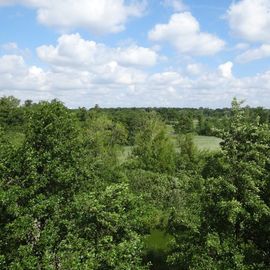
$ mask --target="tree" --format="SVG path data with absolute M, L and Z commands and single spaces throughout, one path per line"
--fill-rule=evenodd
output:
M 260 123 L 258 118 L 251 122 L 246 117 L 244 111 L 240 108 L 240 104 L 235 99 L 232 104 L 232 111 L 233 115 L 229 131 L 222 134 L 223 141 L 222 146 L 224 157 L 224 161 L 225 170 L 223 175 L 219 178 L 220 184 L 218 188 L 216 182 L 210 180 L 206 196 L 211 199 L 206 201 L 206 207 L 205 211 L 209 211 L 215 202 L 218 220 L 212 217 L 212 221 L 208 220 L 207 223 L 218 232 L 221 242 L 225 236 L 227 241 L 237 252 L 233 258 L 232 262 L 232 267 L 236 268 L 240 266 L 247 268 L 252 266 L 257 269 L 268 269 L 270 265 L 269 254 L 269 229 L 270 215 L 269 184 L 269 177 L 270 131 L 268 125 Z M 216 191 L 219 191 L 221 196 L 216 202 Z
M 72 198 L 72 194 L 78 189 L 79 185 L 80 172 L 77 167 L 78 161 L 78 154 L 77 131 L 73 120 L 70 116 L 66 108 L 59 102 L 54 102 L 50 103 L 41 103 L 31 113 L 26 133 L 26 138 L 24 143 L 13 155 L 8 168 L 3 171 L 4 177 L 2 184 L 3 194 L 2 203 L 2 207 L 6 208 L 9 218 L 4 226 L 5 238 L 2 249 L 5 255 L 6 267 L 18 269 L 37 269 L 41 265 L 46 252 L 53 252 L 59 242 L 64 237 L 65 233 L 59 234 L 57 233 L 63 224 L 61 220 L 64 210 L 64 205 Z M 49 239 L 48 230 L 52 225 L 54 229 Z
M 200 167 L 200 164 L 203 159 L 202 155 L 199 155 L 199 152 L 194 142 L 194 137 L 190 134 L 182 134 L 177 137 L 177 142 L 178 150 L 176 156 L 177 163 L 176 161 L 177 171 L 181 172 L 189 170 L 194 174 L 196 171 L 196 169 Z
M 81 108 L 81 106 L 76 112 L 77 116 L 79 120 L 79 121 L 84 122 L 86 121 L 88 116 L 88 112 L 86 108 L 84 107 Z
M 24 106 L 27 107 L 31 107 L 33 105 L 33 101 L 29 99 L 28 99 L 24 101 Z
M 98 178 L 101 183 L 106 182 L 105 175 L 94 176 L 91 172 L 91 166 L 86 164 L 88 151 L 86 151 L 79 133 L 78 123 L 70 112 L 58 101 L 40 103 L 30 112 L 24 144 L 18 149 L 11 150 L 11 154 L 4 156 L 3 152 L 9 148 L 0 145 L 0 170 L 1 174 L 0 189 L 0 209 L 1 213 L 0 226 L 1 230 L 0 253 L 1 269 L 125 269 L 144 269 L 141 262 L 142 240 L 139 234 L 140 215 L 137 198 L 131 195 L 127 186 L 123 184 L 107 185 L 98 186 L 92 177 Z
M 234 100 L 232 104 L 232 110 L 233 114 L 229 131 L 222 133 L 222 159 L 217 164 L 223 167 L 219 175 L 205 180 L 203 190 L 200 196 L 201 200 L 200 221 L 194 226 L 180 221 L 173 223 L 174 227 L 183 228 L 175 233 L 177 241 L 171 260 L 174 264 L 180 265 L 185 269 L 269 269 L 270 265 L 269 255 L 270 245 L 269 231 L 270 217 L 269 185 L 270 143 L 270 131 L 268 125 L 260 124 L 258 120 L 251 122 L 246 118 L 238 102 Z
M 143 246 L 142 237 L 138 234 L 141 224 L 142 206 L 131 192 L 126 184 L 114 184 L 106 187 L 102 192 L 85 192 L 76 195 L 72 207 L 72 212 L 74 216 L 76 230 L 69 238 L 64 241 L 59 252 L 66 269 L 70 269 L 70 266 L 73 265 L 72 269 L 99 269 L 97 270 L 110 269 L 122 270 L 131 269 L 148 269 L 142 265 Z
M 183 134 L 190 133 L 194 132 L 194 125 L 193 118 L 189 115 L 186 113 L 181 113 L 178 118 L 178 120 L 174 127 L 176 132 L 180 134 Z
M 95 155 L 97 156 L 109 151 L 110 149 L 113 150 L 121 145 L 125 145 L 127 138 L 127 132 L 124 126 L 120 123 L 112 121 L 110 118 L 103 114 L 95 114 L 86 122 L 86 138 L 91 145 L 91 149 L 96 151 Z
M 164 173 L 165 172 L 173 172 L 175 169 L 175 144 L 170 135 L 168 130 L 166 126 L 159 118 L 155 113 L 149 113 L 147 118 L 144 121 L 139 132 L 137 134 L 135 142 L 135 147 L 133 151 L 133 157 L 137 164 L 137 166 L 143 169 L 153 171 Z
M 113 182 L 120 177 L 121 172 L 118 168 L 119 164 L 119 156 L 123 150 L 122 145 L 126 144 L 127 136 L 128 136 L 127 131 L 124 126 L 120 123 L 112 121 L 109 117 L 102 113 L 96 112 L 92 112 L 89 119 L 86 122 L 85 127 L 83 131 L 83 136 L 84 148 L 87 153 L 87 158 L 88 166 L 92 168 L 92 172 L 97 176 L 103 177 L 107 182 Z
M 0 125 L 5 126 L 14 126 L 22 123 L 23 119 L 23 115 L 19 107 L 21 101 L 12 96 L 7 96 L 9 97 L 3 96 L 5 97 L 0 98 Z

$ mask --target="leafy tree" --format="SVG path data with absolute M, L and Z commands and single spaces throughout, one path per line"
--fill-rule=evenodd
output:
M 176 239 L 175 252 L 170 258 L 171 262 L 180 266 L 184 269 L 269 269 L 269 225 L 270 220 L 269 197 L 269 158 L 270 132 L 267 125 L 261 125 L 259 121 L 253 122 L 247 121 L 244 114 L 236 100 L 233 100 L 233 115 L 229 132 L 224 132 L 222 137 L 224 141 L 222 145 L 223 155 L 221 163 L 223 167 L 219 176 L 206 179 L 201 197 L 200 221 L 195 226 L 191 226 L 189 222 L 172 222 L 174 228 L 183 228 L 175 233 Z
M 119 167 L 119 157 L 123 150 L 122 145 L 124 145 L 126 141 L 128 136 L 127 131 L 124 126 L 120 123 L 114 122 L 108 117 L 104 113 L 94 112 L 86 122 L 85 128 L 83 132 L 83 136 L 84 148 L 87 153 L 86 159 L 89 166 L 94 174 L 103 178 L 108 182 L 113 182 L 117 179 L 121 181 L 121 172 L 118 167 Z
M 86 134 L 87 138 L 91 144 L 91 148 L 92 150 L 96 149 L 96 155 L 98 155 L 107 152 L 111 149 L 113 150 L 121 145 L 125 145 L 127 138 L 127 132 L 124 126 L 120 123 L 114 122 L 105 115 L 103 114 L 96 114 L 87 122 L 86 127 Z
M 199 116 L 198 125 L 198 133 L 201 135 L 205 135 L 207 136 L 212 135 L 212 130 L 214 126 L 211 120 L 209 119 L 211 118 L 204 118 L 202 115 L 200 118 Z
M 26 134 L 26 138 L 22 147 L 16 151 L 8 169 L 8 174 L 4 171 L 5 177 L 2 182 L 3 194 L 2 204 L 7 210 L 10 218 L 4 228 L 5 235 L 6 235 L 3 249 L 6 254 L 5 258 L 7 263 L 11 269 L 36 269 L 41 262 L 46 245 L 43 238 L 46 234 L 46 226 L 51 223 L 58 227 L 61 223 L 61 212 L 65 203 L 69 200 L 78 186 L 79 174 L 74 164 L 77 164 L 75 156 L 78 144 L 76 142 L 77 133 L 73 122 L 64 106 L 57 102 L 40 104 L 31 115 Z M 63 236 L 55 235 L 51 235 L 50 247 L 51 251 L 56 247 L 57 243 Z
M 199 152 L 194 142 L 194 137 L 190 134 L 182 134 L 177 137 L 177 142 L 178 150 L 176 156 L 177 171 L 181 172 L 189 170 L 195 172 L 199 167 L 200 169 L 200 164 L 202 163 L 203 159 L 202 155 L 199 155 Z
M 182 113 L 179 117 L 179 118 L 177 122 L 174 126 L 176 132 L 180 134 L 183 134 L 190 133 L 194 132 L 194 125 L 193 118 L 189 115 L 185 113 Z
M 132 195 L 126 184 L 115 184 L 107 187 L 104 191 L 92 193 L 83 193 L 76 196 L 73 205 L 72 203 L 76 229 L 71 240 L 67 239 L 63 244 L 63 248 L 59 253 L 63 252 L 64 260 L 67 269 L 76 262 L 76 266 L 72 269 L 120 269 L 124 270 L 129 269 L 146 269 L 141 262 L 143 246 L 142 238 L 136 231 L 140 231 L 142 205 L 138 204 L 138 199 Z M 70 245 L 73 241 L 74 245 Z
M 172 139 L 166 126 L 159 118 L 155 113 L 149 113 L 147 118 L 144 121 L 139 132 L 137 134 L 135 144 L 136 145 L 133 151 L 133 156 L 136 162 L 138 167 L 147 170 L 159 172 L 163 173 L 166 172 L 173 172 L 175 169 L 175 143 Z
M 28 99 L 24 101 L 24 106 L 27 107 L 31 107 L 33 105 L 33 101 L 29 99 Z
M 80 120 L 78 121 L 84 122 L 86 121 L 88 116 L 88 112 L 86 108 L 85 107 L 81 107 L 83 108 L 80 108 L 76 111 L 78 119 Z
M 3 96 L 5 97 L 0 98 L 0 126 L 1 124 L 4 126 L 16 126 L 14 125 L 22 124 L 23 120 L 23 116 L 21 111 L 19 107 L 21 101 L 12 96 L 7 96 L 9 97 Z
M 7 159 L 2 153 L 8 151 L 0 146 L 0 169 L 1 175 L 0 198 L 1 224 L 0 259 L 1 269 L 143 269 L 141 261 L 142 242 L 140 235 L 136 232 L 139 228 L 140 213 L 137 206 L 138 199 L 131 195 L 126 185 L 122 184 L 106 186 L 96 186 L 92 178 L 86 163 L 88 153 L 83 146 L 79 133 L 78 124 L 70 112 L 60 102 L 54 101 L 50 103 L 44 102 L 39 104 L 31 111 L 24 144 L 18 149 L 13 149 Z M 103 182 L 102 177 L 99 182 Z
M 149 204 L 151 204 L 163 210 L 167 210 L 171 203 L 173 199 L 172 195 L 173 191 L 176 187 L 176 181 L 175 177 L 165 174 L 157 173 L 138 169 L 135 170 L 130 170 L 127 172 L 130 183 L 131 189 L 135 194 L 139 194 L 143 196 L 144 200 Z

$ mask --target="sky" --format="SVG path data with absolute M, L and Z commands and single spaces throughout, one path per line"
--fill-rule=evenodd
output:
M 270 108 L 270 0 L 109 0 L 0 0 L 0 96 L 12 95 L 22 100 L 30 99 L 34 101 L 57 99 L 62 101 L 69 107 L 92 107 L 97 104 L 102 107 L 229 107 L 233 97 L 244 100 L 247 105 L 255 107 L 260 106 Z

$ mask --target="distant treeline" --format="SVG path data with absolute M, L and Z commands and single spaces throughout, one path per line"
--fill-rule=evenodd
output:
M 200 135 L 205 135 L 209 136 L 216 135 L 216 129 L 228 129 L 230 118 L 232 113 L 231 108 L 221 108 L 217 109 L 203 108 L 101 108 L 97 105 L 93 108 L 89 108 L 81 107 L 77 109 L 70 109 L 78 118 L 82 122 L 86 121 L 96 110 L 104 113 L 113 120 L 122 123 L 129 132 L 129 142 L 134 143 L 134 135 L 141 118 L 148 112 L 156 112 L 166 124 L 171 125 L 177 133 L 187 134 L 188 133 L 194 133 Z M 12 96 L 0 98 L 0 125 L 16 128 L 24 125 L 25 121 L 25 113 L 36 105 L 33 101 L 27 100 L 22 104 L 19 99 Z M 261 123 L 269 123 L 270 119 L 270 110 L 262 107 L 252 108 L 248 106 L 243 108 L 248 118 L 252 121 L 258 118 Z

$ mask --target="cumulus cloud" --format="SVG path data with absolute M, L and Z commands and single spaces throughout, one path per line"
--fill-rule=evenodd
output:
M 242 1 L 233 2 L 227 11 L 227 18 L 231 29 L 235 36 L 239 37 L 251 42 L 270 42 L 270 0 L 240 0 Z
M 47 82 L 45 73 L 42 69 L 35 66 L 28 66 L 25 62 L 22 56 L 16 55 L 5 55 L 0 58 L 0 93 L 5 94 L 5 90 L 8 94 L 11 90 L 16 96 L 18 92 L 20 96 L 21 96 L 31 89 L 35 89 L 38 97 L 38 92 L 42 92 L 46 86 Z
M 92 106 L 97 103 L 105 107 L 118 106 L 193 106 L 197 107 L 202 106 L 212 107 L 229 106 L 234 95 L 241 99 L 246 99 L 249 105 L 270 106 L 270 71 L 255 76 L 238 79 L 232 76 L 232 63 L 228 62 L 219 66 L 216 70 L 208 71 L 203 70 L 195 76 L 191 76 L 172 69 L 159 72 L 148 72 L 139 68 L 124 66 L 118 62 L 111 59 L 107 62 L 96 64 L 94 70 L 87 64 L 78 69 L 78 62 L 72 66 L 71 61 L 64 67 L 56 56 L 57 61 L 50 62 L 48 68 L 28 65 L 21 55 L 5 55 L 0 58 L 0 95 L 14 95 L 22 100 L 31 99 L 36 100 L 58 98 L 71 107 L 84 106 Z M 189 68 L 195 70 L 201 64 L 193 64 Z M 67 55 L 65 55 L 65 61 L 67 61 Z
M 110 48 L 103 44 L 83 39 L 78 32 L 77 34 L 63 35 L 59 37 L 57 46 L 48 45 L 44 45 L 37 48 L 37 54 L 41 60 L 55 66 L 60 66 L 82 68 L 86 68 L 96 69 L 98 65 L 103 65 L 109 62 L 116 62 L 123 66 L 129 67 L 132 66 L 146 67 L 153 66 L 158 62 L 158 55 L 154 50 L 147 48 L 134 45 L 124 47 Z
M 148 48 L 141 47 L 135 46 L 131 46 L 129 47 L 124 49 L 120 48 L 117 48 L 115 54 L 116 54 L 116 58 L 120 63 L 124 65 L 153 66 L 157 63 L 158 56 L 156 52 L 155 51 Z
M 164 0 L 163 4 L 168 7 L 172 7 L 175 12 L 180 12 L 188 10 L 188 8 L 186 4 L 181 0 Z
M 0 74 L 11 74 L 15 72 L 18 74 L 20 73 L 25 74 L 25 65 L 24 60 L 22 56 L 14 55 L 5 55 L 0 58 Z
M 188 74 L 193 76 L 197 76 L 203 73 L 203 66 L 200 64 L 194 63 L 192 64 L 188 64 L 186 68 Z
M 194 18 L 190 12 L 185 12 L 181 13 L 177 13 L 173 14 L 167 24 L 157 24 L 149 33 L 149 39 L 153 41 L 160 42 L 168 42 L 173 46 L 181 53 L 185 53 L 195 55 L 212 55 L 220 51 L 224 48 L 225 42 L 214 35 L 200 31 L 200 26 L 198 21 Z
M 236 60 L 237 61 L 241 63 L 245 63 L 250 62 L 256 60 L 262 59 L 268 57 L 270 57 L 270 45 L 268 44 L 264 44 L 257 48 L 251 49 L 250 49 L 244 52 L 237 57 Z
M 89 97 L 89 102 L 104 103 L 113 105 L 121 96 L 121 92 L 125 93 L 144 81 L 146 76 L 143 72 L 132 68 L 126 68 L 113 61 L 107 63 L 101 66 L 96 67 L 95 72 L 86 69 L 78 69 L 69 67 L 55 66 L 45 70 L 36 66 L 28 66 L 20 55 L 5 55 L 0 58 L 0 95 L 14 95 L 24 100 L 29 99 L 39 100 L 57 98 L 65 102 L 70 106 L 77 106 L 82 105 L 82 101 L 86 102 Z
M 251 46 L 247 43 L 239 43 L 235 45 L 234 49 L 237 50 L 245 50 L 249 48 Z
M 232 78 L 233 75 L 232 74 L 233 63 L 229 61 L 230 62 L 227 62 L 223 64 L 219 65 L 218 69 L 221 76 L 225 78 Z
M 79 34 L 73 34 L 71 35 L 63 35 L 59 38 L 56 46 L 50 45 L 44 45 L 37 48 L 37 54 L 42 61 L 49 64 L 51 73 L 49 75 L 49 79 L 56 88 L 65 89 L 92 89 L 94 86 L 97 89 L 110 89 L 121 89 L 130 87 L 142 83 L 145 79 L 146 75 L 141 69 L 150 66 L 155 65 L 159 55 L 155 52 L 148 48 L 141 47 L 134 45 L 127 47 L 110 48 L 100 43 L 83 39 Z M 60 80 L 61 84 L 55 86 Z M 64 84 L 69 86 L 62 86 Z
M 47 26 L 54 27 L 63 30 L 67 30 L 82 27 L 94 33 L 100 34 L 107 33 L 115 33 L 125 29 L 125 25 L 129 17 L 137 17 L 142 15 L 145 7 L 145 1 L 134 1 L 130 4 L 126 4 L 124 0 L 52 0 L 0 0 L 0 5 L 6 5 L 21 4 L 33 8 L 37 10 L 37 18 L 40 23 Z

